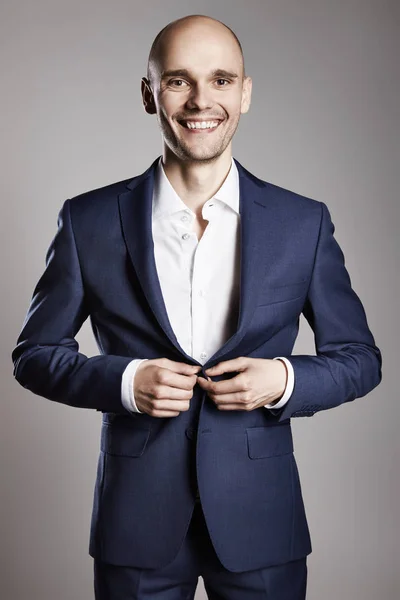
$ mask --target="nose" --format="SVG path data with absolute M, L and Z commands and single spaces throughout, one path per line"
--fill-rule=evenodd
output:
M 187 101 L 188 108 L 195 108 L 199 110 L 204 110 L 208 109 L 212 107 L 214 103 L 211 97 L 211 93 L 207 86 L 202 86 L 197 84 L 192 87 L 190 95 Z

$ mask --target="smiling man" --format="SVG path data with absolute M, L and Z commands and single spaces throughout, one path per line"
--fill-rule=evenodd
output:
M 96 600 L 158 600 L 193 599 L 200 575 L 210 600 L 303 600 L 306 594 L 308 557 L 311 545 L 292 440 L 291 419 L 310 416 L 366 395 L 381 381 L 381 355 L 368 326 L 364 309 L 350 282 L 327 205 L 256 178 L 232 157 L 232 140 L 242 114 L 249 110 L 252 82 L 245 69 L 241 45 L 233 32 L 219 21 L 194 14 L 169 24 L 157 36 L 150 51 L 147 76 L 141 80 L 144 110 L 157 118 L 163 141 L 163 152 L 143 174 L 67 199 L 60 210 L 58 231 L 48 250 L 45 272 L 38 282 L 13 355 L 15 377 L 27 389 L 53 401 L 102 412 L 101 443 L 93 507 L 89 551 L 94 560 L 94 583 Z M 316 355 L 291 355 L 302 313 L 314 331 Z M 89 315 L 101 354 L 89 358 L 79 352 L 75 335 Z

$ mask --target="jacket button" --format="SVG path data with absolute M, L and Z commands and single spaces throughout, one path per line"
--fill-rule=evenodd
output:
M 193 440 L 195 438 L 196 434 L 196 433 L 195 429 L 191 428 L 187 428 L 185 433 L 188 438 L 188 439 Z

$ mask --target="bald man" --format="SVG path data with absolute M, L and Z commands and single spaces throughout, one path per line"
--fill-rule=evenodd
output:
M 362 303 L 352 288 L 327 206 L 256 178 L 232 157 L 232 139 L 242 114 L 249 110 L 253 80 L 246 75 L 241 45 L 233 32 L 221 22 L 196 14 L 168 24 L 155 38 L 150 52 L 147 76 L 141 80 L 144 111 L 156 116 L 162 134 L 163 152 L 143 174 L 67 199 L 60 210 L 58 231 L 48 250 L 45 272 L 37 283 L 25 323 L 13 353 L 16 379 L 26 388 L 55 402 L 102 411 L 101 442 L 93 507 L 89 551 L 94 560 L 94 583 L 96 600 L 193 600 L 199 576 L 203 577 L 208 598 L 212 600 L 303 600 L 306 594 L 307 560 L 311 545 L 291 435 L 291 418 L 311 416 L 369 393 L 381 380 L 381 354 L 369 329 Z M 291 355 L 302 312 L 315 333 L 316 356 Z M 75 335 L 89 315 L 101 354 L 89 358 L 79 352 Z

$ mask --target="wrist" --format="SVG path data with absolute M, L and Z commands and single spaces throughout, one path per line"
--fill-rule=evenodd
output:
M 279 380 L 280 380 L 279 394 L 270 404 L 270 406 L 273 406 L 279 402 L 279 401 L 283 396 L 285 392 L 287 386 L 288 376 L 288 371 L 286 363 L 282 360 L 280 359 L 276 359 L 276 363 L 280 365 L 281 365 L 280 372 L 280 376 Z

